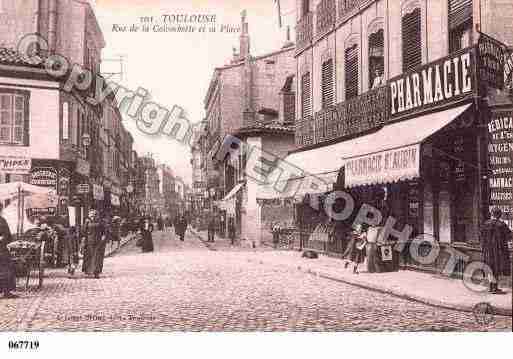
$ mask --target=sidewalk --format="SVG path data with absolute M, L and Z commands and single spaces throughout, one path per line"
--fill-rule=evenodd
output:
M 512 316 L 512 295 L 511 288 L 506 288 L 506 295 L 491 295 L 486 292 L 482 293 L 475 292 L 466 287 L 462 280 L 440 275 L 407 270 L 402 270 L 398 272 L 384 273 L 368 273 L 364 271 L 365 265 L 362 265 L 360 274 L 356 275 L 352 273 L 352 266 L 345 270 L 343 260 L 320 255 L 318 259 L 307 259 L 301 257 L 302 252 L 294 251 L 258 251 L 252 251 L 248 261 L 265 265 L 287 266 L 292 270 L 299 270 L 305 273 L 371 290 L 376 291 L 438 307 L 468 312 L 473 312 L 475 305 L 481 303 L 488 303 L 494 308 L 495 314 Z M 204 240 L 206 239 L 206 233 L 192 231 Z
M 136 234 L 130 234 L 125 237 L 121 237 L 121 239 L 118 246 L 117 244 L 113 245 L 115 243 L 111 241 L 107 246 L 105 253 L 105 257 L 109 257 L 115 254 L 116 253 L 126 245 L 136 238 Z

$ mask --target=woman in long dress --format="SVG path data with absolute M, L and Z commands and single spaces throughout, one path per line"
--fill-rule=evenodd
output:
M 89 276 L 93 276 L 98 279 L 102 270 L 104 257 L 106 235 L 105 237 L 105 229 L 103 223 L 99 219 L 97 210 L 90 210 L 88 219 L 87 218 L 83 227 L 82 236 L 85 242 L 85 250 L 82 270 Z
M 142 242 L 141 246 L 142 252 L 153 252 L 154 250 L 153 240 L 152 237 L 152 233 L 154 229 L 153 224 L 151 223 L 149 218 L 146 218 L 143 222 L 143 223 L 140 229 L 142 237 Z
M 6 220 L 1 215 L 2 205 L 0 202 L 0 293 L 3 293 L 3 298 L 14 298 L 18 297 L 10 292 L 17 290 L 16 289 L 16 275 L 15 266 L 8 249 L 7 246 L 12 240 L 12 238 L 10 230 Z

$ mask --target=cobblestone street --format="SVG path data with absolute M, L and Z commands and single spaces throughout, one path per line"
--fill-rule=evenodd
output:
M 473 314 L 441 309 L 320 278 L 276 265 L 263 264 L 257 261 L 249 261 L 254 254 L 250 251 L 211 251 L 194 236 L 188 235 L 185 242 L 179 242 L 171 232 L 156 232 L 155 237 L 155 253 L 144 254 L 131 242 L 114 257 L 106 259 L 103 277 L 99 280 L 83 278 L 68 279 L 63 270 L 49 272 L 43 289 L 39 292 L 23 293 L 20 299 L 0 301 L 0 330 L 5 331 L 62 331 L 286 331 L 470 331 L 511 331 L 511 317 L 496 317 L 491 325 L 478 324 Z

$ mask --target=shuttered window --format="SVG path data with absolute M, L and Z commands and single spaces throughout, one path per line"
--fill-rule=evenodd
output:
M 310 10 L 310 0 L 302 0 L 302 15 L 303 17 L 307 15 L 305 14 L 308 14 Z
M 403 71 L 404 73 L 422 64 L 421 30 L 421 12 L 420 8 L 416 8 L 416 9 L 402 17 L 402 49 Z
M 334 95 L 333 67 L 333 60 L 329 59 L 322 64 L 322 82 L 321 86 L 322 94 L 322 107 L 325 108 L 333 105 Z
M 473 5 L 472 0 L 449 0 L 448 8 L 449 18 L 449 49 L 451 53 L 470 46 L 472 42 L 471 38 L 473 23 Z
M 371 34 L 368 41 L 369 45 L 369 87 L 374 89 L 374 85 L 378 83 L 380 78 L 382 79 L 384 72 L 384 32 L 382 28 L 376 32 Z
M 302 76 L 301 81 L 301 90 L 302 112 L 302 117 L 303 119 L 311 115 L 311 82 L 310 73 L 308 72 Z
M 358 46 L 355 44 L 345 50 L 345 99 L 348 100 L 358 96 Z
M 29 135 L 28 128 L 29 130 L 28 107 L 29 103 L 28 96 L 20 92 L 7 92 L 0 92 L 0 143 L 5 144 L 28 145 Z

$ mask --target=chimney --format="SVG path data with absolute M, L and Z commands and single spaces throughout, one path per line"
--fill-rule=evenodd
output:
M 48 24 L 48 45 L 50 53 L 56 53 L 57 35 L 57 23 L 58 19 L 57 2 L 59 0 L 49 0 Z
M 241 26 L 240 45 L 240 49 L 239 53 L 240 57 L 240 60 L 243 60 L 247 58 L 250 54 L 250 44 L 249 29 L 248 24 L 246 18 L 247 14 L 247 10 L 243 10 L 241 14 Z

